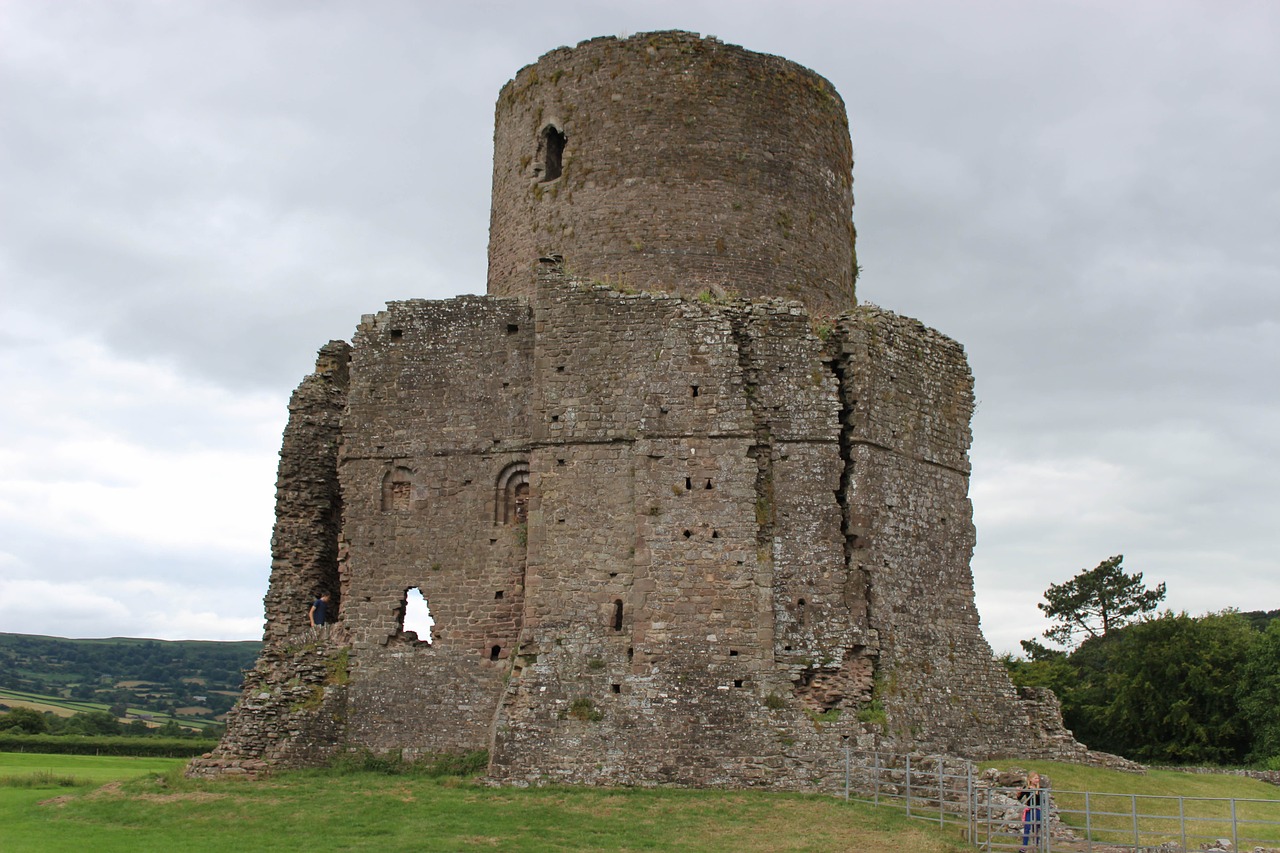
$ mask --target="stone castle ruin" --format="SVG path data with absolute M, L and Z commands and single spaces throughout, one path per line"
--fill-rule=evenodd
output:
M 1063 729 L 1052 694 L 1018 695 L 980 632 L 969 562 L 975 537 L 968 491 L 972 378 L 961 346 L 919 322 L 856 303 L 851 144 L 843 101 L 827 80 L 796 64 L 688 33 L 664 32 L 592 40 L 548 53 L 504 86 L 497 104 L 488 296 L 394 302 L 361 320 L 351 344 L 331 341 L 293 396 L 281 454 L 264 650 L 217 750 L 193 764 L 192 773 L 246 772 L 317 763 L 354 748 L 413 756 L 489 750 L 489 774 L 500 781 L 801 787 L 836 785 L 844 743 L 971 756 L 1079 757 L 1085 752 Z M 319 634 L 307 628 L 307 605 L 321 589 L 333 592 L 337 621 Z M 423 594 L 435 621 L 429 641 L 403 625 L 409 595 Z

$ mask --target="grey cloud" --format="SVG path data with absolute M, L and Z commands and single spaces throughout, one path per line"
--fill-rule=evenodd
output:
M 360 317 L 395 299 L 484 291 L 493 102 L 503 82 L 546 50 L 597 35 L 681 26 L 805 63 L 833 81 L 846 100 L 853 129 L 861 297 L 922 320 L 963 342 L 972 359 L 979 401 L 973 457 L 980 539 L 975 568 L 985 624 L 998 650 L 1041 630 L 1034 604 L 1044 587 L 1121 550 L 1176 590 L 1197 590 L 1186 607 L 1244 604 L 1266 561 L 1280 499 L 1267 474 L 1280 452 L 1275 366 L 1280 360 L 1280 246 L 1272 233 L 1280 215 L 1280 8 L 1271 4 L 1215 5 L 1200 2 L 840 4 L 564 2 L 550 16 L 502 3 L 447 7 L 396 0 L 372 2 L 19 3 L 6 8 L 0 69 L 0 163 L 7 191 L 0 209 L 2 309 L 35 319 L 53 347 L 61 335 L 103 343 L 114 358 L 171 366 L 181 376 L 241 396 L 275 395 L 281 421 L 287 396 L 328 338 L 348 338 Z M 138 445 L 234 448 L 237 420 L 160 397 L 96 411 L 68 391 L 65 408 L 20 420 L 33 432 L 41 418 L 87 421 Z M 35 378 L 70 382 L 41 366 L 49 351 L 3 328 L 0 355 Z M 84 578 L 71 558 L 33 536 L 19 540 L 24 563 Z M 220 602 L 228 617 L 256 619 L 262 590 Z M 148 576 L 168 558 L 139 553 L 119 571 Z M 219 555 L 174 570 L 197 586 Z M 1232 583 L 1204 591 L 1201 576 L 1212 561 Z M 269 482 L 218 485 L 261 496 Z M 1073 469 L 1086 473 L 1064 481 L 1039 472 Z M 1015 496 L 1037 514 L 1005 512 Z M 36 446 L 22 433 L 11 446 Z

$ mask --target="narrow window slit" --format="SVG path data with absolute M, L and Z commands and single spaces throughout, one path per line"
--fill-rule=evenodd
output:
M 560 177 L 562 172 L 563 153 L 568 137 L 553 125 L 548 125 L 542 130 L 540 142 L 542 173 L 541 182 L 547 182 L 552 181 Z
M 617 632 L 621 632 L 623 627 L 623 603 L 621 599 L 617 599 L 614 603 L 613 629 Z

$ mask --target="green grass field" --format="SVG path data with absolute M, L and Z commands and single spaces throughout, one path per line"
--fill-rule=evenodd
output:
M 908 818 L 898 812 L 823 796 L 745 791 L 694 791 L 677 789 L 487 788 L 470 779 L 317 771 L 285 773 L 260 781 L 192 781 L 181 778 L 182 760 L 0 753 L 0 850 L 10 853 L 33 851 L 247 851 L 308 850 L 457 851 L 689 850 L 694 851 L 875 851 L 879 853 L 942 853 L 969 850 L 952 831 Z M 1031 762 L 1025 765 L 1048 775 L 1061 805 L 1071 809 L 1070 790 L 1090 790 L 1142 795 L 1264 799 L 1267 819 L 1280 820 L 1280 789 L 1249 779 L 1156 771 L 1143 776 L 1055 763 Z
M 0 701 L 12 707 L 28 707 L 43 712 L 50 712 L 62 716 L 70 716 L 74 713 L 109 709 L 107 704 L 76 700 L 5 688 L 0 688 Z
M 0 688 L 0 702 L 11 707 L 28 707 L 43 713 L 48 712 L 64 717 L 71 717 L 74 713 L 96 711 L 108 711 L 111 706 L 103 703 L 72 699 L 4 688 Z M 127 713 L 135 716 L 147 714 L 157 725 L 172 719 L 185 727 L 203 730 L 209 726 L 218 724 L 214 720 L 182 715 L 172 715 L 135 706 L 128 706 Z M 120 722 L 129 722 L 126 718 Z
M 47 773 L 64 777 L 71 777 L 85 785 L 93 785 L 134 778 L 149 774 L 162 774 L 185 765 L 187 759 L 169 758 L 143 758 L 108 756 L 35 754 L 0 752 L 0 788 L 13 787 L 13 779 L 40 773 Z
M 483 787 L 468 779 L 391 776 L 365 772 L 340 775 L 317 772 L 286 773 L 263 781 L 192 782 L 179 778 L 176 761 L 0 754 L 0 778 L 52 770 L 95 782 L 68 789 L 51 781 L 42 787 L 0 786 L 0 848 L 7 853 L 92 850 L 96 853 L 166 851 L 376 850 L 381 851 L 573 851 L 577 850 L 804 851 L 855 850 L 882 853 L 944 853 L 969 849 L 956 840 L 899 814 L 822 796 L 747 792 L 563 788 L 520 789 Z

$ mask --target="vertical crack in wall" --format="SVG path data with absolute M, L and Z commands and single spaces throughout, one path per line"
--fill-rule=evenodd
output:
M 855 468 L 853 431 L 858 415 L 859 391 L 853 376 L 854 370 L 844 352 L 844 335 L 836 334 L 828 342 L 822 359 L 836 380 L 839 409 L 839 454 L 841 463 L 839 485 L 834 496 L 840 508 L 844 563 L 846 572 L 845 602 L 853 614 L 861 608 L 866 635 L 870 644 L 860 648 L 854 657 L 866 659 L 864 678 L 870 682 L 879 672 L 879 652 L 876 634 L 870 623 L 872 587 L 871 573 L 865 566 L 868 531 L 865 520 L 860 518 L 850 500 L 855 484 Z M 868 690 L 861 700 L 872 699 Z
M 826 363 L 836 379 L 839 404 L 839 452 L 841 463 L 839 486 L 834 495 L 841 509 L 841 521 L 843 538 L 845 566 L 849 572 L 863 571 L 864 588 L 868 588 L 869 579 L 859 564 L 858 556 L 863 544 L 860 540 L 860 532 L 854 526 L 852 516 L 853 511 L 849 504 L 849 493 L 852 487 L 855 465 L 853 457 L 853 444 L 850 429 L 857 405 L 856 392 L 849 380 L 849 365 L 838 353 L 828 353 Z
M 747 454 L 758 464 L 755 486 L 756 499 L 755 514 L 757 529 L 757 544 L 762 547 L 771 545 L 774 535 L 776 513 L 774 501 L 772 459 L 773 446 L 768 420 L 759 400 L 759 369 L 754 357 L 753 339 L 750 328 L 750 313 L 730 310 L 727 314 L 731 327 L 731 333 L 737 352 L 738 364 L 744 387 L 744 395 L 752 416 L 754 441 Z

